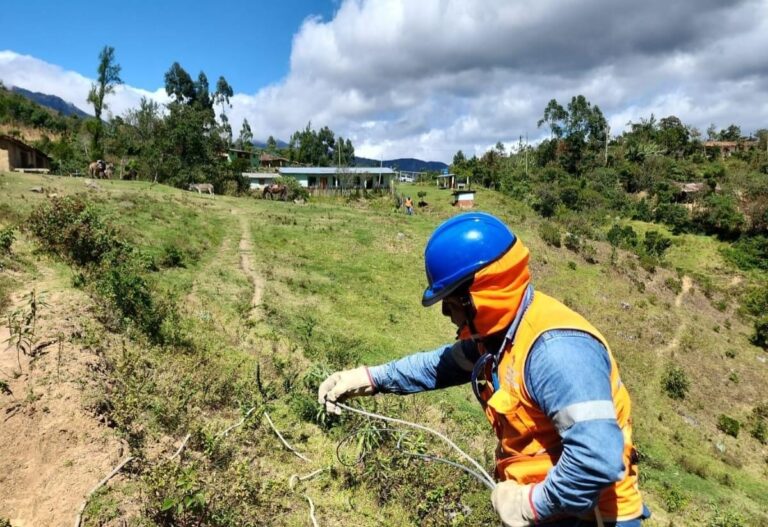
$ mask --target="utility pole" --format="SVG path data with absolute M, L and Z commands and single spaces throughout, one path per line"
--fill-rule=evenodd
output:
M 526 130 L 525 141 L 525 169 L 526 179 L 528 176 L 528 134 Z
M 608 160 L 608 145 L 610 128 L 606 123 L 605 132 L 605 166 L 607 166 Z

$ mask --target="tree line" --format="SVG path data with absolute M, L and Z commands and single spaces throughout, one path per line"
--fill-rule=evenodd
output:
M 196 182 L 209 182 L 214 184 L 217 193 L 238 193 L 248 190 L 248 183 L 242 173 L 253 169 L 249 159 L 236 158 L 230 161 L 226 153 L 232 148 L 253 152 L 254 157 L 263 152 L 284 157 L 294 164 L 320 166 L 348 166 L 354 163 L 354 147 L 349 139 L 338 136 L 326 126 L 314 131 L 310 123 L 302 130 L 295 131 L 286 147 L 281 148 L 271 135 L 264 149 L 254 147 L 252 131 L 247 119 L 243 120 L 238 136 L 234 138 L 228 112 L 234 91 L 224 76 L 220 76 L 213 87 L 202 70 L 195 79 L 176 61 L 164 75 L 165 90 L 171 100 L 165 106 L 143 97 L 138 107 L 107 120 L 102 119 L 109 109 L 109 98 L 122 82 L 120 69 L 113 46 L 105 46 L 99 54 L 96 79 L 89 91 L 87 100 L 92 105 L 94 118 L 64 117 L 0 86 L 0 123 L 37 128 L 46 132 L 34 145 L 52 157 L 54 171 L 64 174 L 83 174 L 88 163 L 99 158 L 114 162 L 118 176 L 153 181 L 183 187 Z

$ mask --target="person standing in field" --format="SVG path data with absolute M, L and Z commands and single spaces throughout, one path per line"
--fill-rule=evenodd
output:
M 542 523 L 554 527 L 599 526 L 639 527 L 642 520 L 651 517 L 638 490 L 637 456 L 632 439 L 631 402 L 606 339 L 590 322 L 561 303 L 533 288 L 528 265 L 529 251 L 507 226 L 490 214 L 476 212 L 457 215 L 436 228 L 425 248 L 425 263 L 428 285 L 421 300 L 424 307 L 442 302 L 442 313 L 459 328 L 456 341 L 431 351 L 413 354 L 386 364 L 332 373 L 320 386 L 317 399 L 329 412 L 341 413 L 334 403 L 351 397 L 384 393 L 406 394 L 469 383 L 498 438 L 495 475 L 499 481 L 491 496 L 492 503 L 504 526 L 521 527 Z
M 413 215 L 413 204 L 412 200 L 410 196 L 407 196 L 405 202 L 406 214 L 409 215 Z

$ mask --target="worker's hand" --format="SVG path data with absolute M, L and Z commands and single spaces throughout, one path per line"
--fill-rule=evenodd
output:
M 372 381 L 367 368 L 363 366 L 358 368 L 335 373 L 329 376 L 320 386 L 318 392 L 318 402 L 325 405 L 327 412 L 331 413 L 340 414 L 342 410 L 333 403 L 337 401 L 341 402 L 348 398 L 358 396 L 373 395 L 375 391 Z
M 532 497 L 533 485 L 521 485 L 513 481 L 504 481 L 498 483 L 491 496 L 493 505 L 502 522 L 505 527 L 524 527 L 533 525 L 536 517 L 532 502 Z

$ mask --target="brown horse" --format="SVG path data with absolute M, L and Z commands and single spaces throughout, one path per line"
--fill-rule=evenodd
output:
M 105 177 L 106 163 L 102 160 L 98 160 L 89 164 L 88 169 L 88 173 L 91 178 L 102 179 Z
M 263 199 L 279 199 L 283 201 L 287 200 L 288 189 L 286 185 L 282 184 L 271 184 L 264 187 L 262 195 Z

